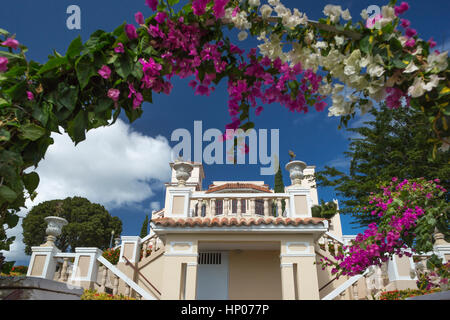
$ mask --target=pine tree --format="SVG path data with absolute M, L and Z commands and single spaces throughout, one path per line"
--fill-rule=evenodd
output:
M 364 127 L 346 129 L 348 131 L 359 135 L 350 139 L 349 151 L 344 153 L 349 160 L 350 166 L 349 175 L 329 166 L 322 171 L 316 173 L 316 179 L 318 186 L 334 187 L 337 194 L 346 199 L 340 202 L 340 213 L 351 214 L 355 219 L 357 224 L 363 227 L 373 222 L 378 222 L 378 218 L 370 215 L 363 207 L 370 208 L 368 198 L 371 192 L 378 192 L 380 184 L 388 183 L 394 177 L 401 179 L 421 178 L 434 179 L 439 178 L 443 187 L 449 190 L 450 184 L 450 152 L 438 153 L 433 161 L 428 142 L 430 136 L 428 120 L 422 113 L 415 112 L 412 108 L 403 108 L 392 110 L 383 105 L 378 110 L 374 108 L 371 112 L 375 119 L 366 122 Z
M 148 219 L 148 215 L 146 215 L 145 219 L 142 226 L 140 236 L 141 238 L 145 238 L 148 234 L 148 226 L 149 224 Z

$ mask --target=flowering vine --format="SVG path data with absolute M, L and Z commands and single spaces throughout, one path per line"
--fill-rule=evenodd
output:
M 382 192 L 372 195 L 367 209 L 371 214 L 380 217 L 380 224 L 373 223 L 369 225 L 368 229 L 361 233 L 353 240 L 351 245 L 343 247 L 343 252 L 335 255 L 335 261 L 325 258 L 321 259 L 322 268 L 332 267 L 332 274 L 353 276 L 364 272 L 369 266 L 376 265 L 380 266 L 395 254 L 400 256 L 411 256 L 413 252 L 426 253 L 433 250 L 433 235 L 436 229 L 448 235 L 448 212 L 450 208 L 445 198 L 447 190 L 439 185 L 440 180 L 428 181 L 423 179 L 406 180 L 400 181 L 394 177 L 389 185 L 381 187 Z

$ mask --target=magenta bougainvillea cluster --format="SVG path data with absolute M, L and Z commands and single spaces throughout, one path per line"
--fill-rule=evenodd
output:
M 432 250 L 432 236 L 438 223 L 442 221 L 445 223 L 446 219 L 445 213 L 448 208 L 448 204 L 443 197 L 448 190 L 439 185 L 440 180 L 428 181 L 424 179 L 405 180 L 401 181 L 394 177 L 389 185 L 380 187 L 382 191 L 378 194 L 373 194 L 369 203 L 371 208 L 366 208 L 371 214 L 380 218 L 380 224 L 372 223 L 364 233 L 358 235 L 350 246 L 344 246 L 344 252 L 335 256 L 336 262 L 326 258 L 321 260 L 322 268 L 332 267 L 332 274 L 353 276 L 364 272 L 369 266 L 376 265 L 380 266 L 396 253 L 400 258 L 404 255 L 411 256 L 413 252 L 427 252 Z
M 133 100 L 133 108 L 140 108 L 144 100 L 141 90 L 151 90 L 157 93 L 170 94 L 173 86 L 170 81 L 175 75 L 181 78 L 196 77 L 188 83 L 198 95 L 208 96 L 215 90 L 214 83 L 228 75 L 228 90 L 230 97 L 228 104 L 228 110 L 232 120 L 225 128 L 236 129 L 242 125 L 239 116 L 242 111 L 242 105 L 247 105 L 253 108 L 257 117 L 263 110 L 262 104 L 279 103 L 293 112 L 308 112 L 308 102 L 314 104 L 316 111 L 323 111 L 326 106 L 325 96 L 318 94 L 319 85 L 323 78 L 310 69 L 304 70 L 300 62 L 292 66 L 278 58 L 273 60 L 266 57 L 258 59 L 257 50 L 253 48 L 246 56 L 244 50 L 230 42 L 210 40 L 210 32 L 198 24 L 185 21 L 184 17 L 172 18 L 165 12 L 158 12 L 147 27 L 143 14 L 139 11 L 135 16 L 136 23 L 141 27 L 146 29 L 151 38 L 150 42 L 153 48 L 160 53 L 162 61 L 158 63 L 152 58 L 138 60 L 142 67 L 143 75 L 139 84 L 128 82 L 128 93 L 112 88 L 108 90 L 108 95 L 116 104 L 122 94 Z M 206 4 L 210 1 L 193 1 L 193 13 L 199 16 L 205 14 Z M 216 1 L 213 12 L 216 18 L 222 18 L 228 1 Z M 135 25 L 127 24 L 124 29 L 130 41 L 139 39 Z M 103 78 L 109 80 L 113 71 L 105 64 L 97 73 Z M 113 51 L 120 54 L 124 52 L 124 44 L 119 42 Z M 146 1 L 150 8 L 154 10 L 156 1 Z M 212 19 L 206 23 L 209 27 L 217 22 Z M 294 82 L 294 88 L 288 84 Z

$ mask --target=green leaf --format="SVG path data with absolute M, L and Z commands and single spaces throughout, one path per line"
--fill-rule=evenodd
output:
M 78 55 L 79 55 L 81 51 L 83 48 L 82 39 L 81 41 L 81 36 L 78 36 L 77 38 L 72 41 L 68 48 L 66 55 L 68 58 L 72 59 Z
M 365 53 L 369 53 L 372 51 L 373 45 L 373 36 L 367 35 L 367 36 L 363 38 L 360 42 L 360 47 L 361 51 Z M 371 40 L 372 38 L 372 42 Z
M 75 68 L 77 75 L 78 80 L 80 84 L 80 89 L 84 89 L 89 82 L 90 78 L 95 75 L 97 74 L 97 72 L 92 62 L 87 55 L 80 57 L 77 61 L 75 65 Z
M 19 221 L 19 216 L 15 214 L 8 214 L 6 217 L 5 221 L 8 226 L 9 229 L 16 227 Z
M 36 106 L 32 114 L 33 118 L 37 120 L 44 126 L 46 126 L 48 121 L 50 110 L 50 106 L 47 102 L 43 102 L 42 105 Z
M 56 57 L 58 58 L 53 58 L 49 60 L 46 64 L 42 66 L 38 73 L 38 74 L 42 74 L 43 73 L 61 66 L 67 63 L 68 61 L 66 57 Z
M 31 123 L 21 126 L 20 130 L 22 133 L 21 137 L 24 139 L 29 139 L 27 140 L 35 141 L 42 137 L 46 132 L 47 131 L 43 128 L 35 124 Z
M 95 113 L 101 113 L 107 110 L 112 107 L 113 103 L 113 100 L 108 98 L 101 98 L 103 99 L 99 99 L 98 103 L 94 108 Z
M 36 189 L 39 184 L 40 179 L 38 174 L 36 172 L 32 172 L 28 174 L 25 174 L 23 177 L 23 181 L 26 188 L 30 194 Z
M 3 128 L 1 128 L 0 131 L 0 142 L 3 141 L 9 141 L 10 139 L 10 132 Z
M 73 141 L 77 144 L 82 141 L 85 140 L 85 133 L 87 126 L 87 115 L 85 111 L 81 110 L 80 110 L 73 120 L 69 121 L 67 130 L 69 134 Z
M 71 111 L 73 111 L 76 105 L 78 98 L 78 88 L 72 85 L 73 86 L 68 87 L 64 87 L 64 83 L 61 83 L 58 87 L 59 91 L 61 92 L 59 96 L 58 102 Z
M 173 6 L 179 3 L 180 0 L 168 0 L 169 5 L 172 6 Z
M 114 62 L 114 64 L 117 74 L 123 78 L 124 79 L 125 79 L 129 76 L 133 69 L 133 63 L 130 57 L 124 54 L 118 59 Z
M 7 202 L 12 203 L 17 197 L 17 193 L 8 187 L 4 185 L 2 186 L 0 186 L 0 199 Z

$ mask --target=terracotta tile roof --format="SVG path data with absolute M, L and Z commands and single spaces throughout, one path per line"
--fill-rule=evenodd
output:
M 204 193 L 211 193 L 223 190 L 230 189 L 252 189 L 268 193 L 272 193 L 273 192 L 269 189 L 268 185 L 262 185 L 264 186 L 247 183 L 226 183 L 226 184 L 218 186 L 212 185 L 210 185 L 208 190 Z
M 152 221 L 155 225 L 159 225 L 165 227 L 193 227 L 200 226 L 205 227 L 228 226 L 240 226 L 263 225 L 290 225 L 295 226 L 312 224 L 317 225 L 326 219 L 320 218 L 276 218 L 272 217 L 266 218 L 263 217 L 259 218 L 241 218 L 239 219 L 234 217 L 230 218 L 221 217 L 209 218 L 200 218 L 160 218 L 152 219 Z

